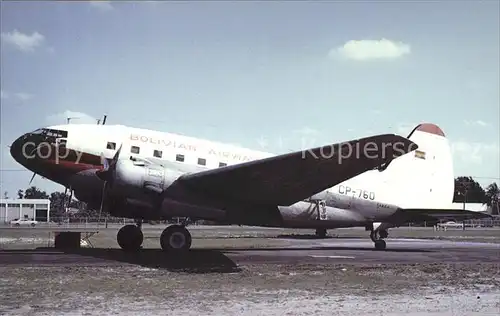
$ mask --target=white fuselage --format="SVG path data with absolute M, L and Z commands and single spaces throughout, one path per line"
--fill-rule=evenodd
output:
M 286 227 L 311 228 L 323 227 L 328 228 L 359 226 L 371 222 L 382 222 L 395 213 L 398 208 L 411 207 L 447 207 L 451 202 L 454 188 L 449 186 L 449 182 L 454 180 L 450 165 L 443 170 L 437 170 L 448 162 L 448 153 L 444 152 L 445 160 L 436 164 L 436 156 L 439 161 L 440 150 L 448 150 L 446 138 L 438 139 L 436 135 L 418 133 L 414 136 L 417 144 L 427 152 L 427 160 L 415 158 L 412 152 L 394 160 L 385 171 L 372 170 L 338 184 L 313 196 L 311 200 L 301 201 L 289 206 L 278 206 Z M 181 172 L 193 172 L 220 167 L 226 165 L 232 165 L 273 156 L 273 154 L 181 135 L 116 125 L 75 125 L 52 126 L 51 129 L 61 129 L 69 131 L 65 146 L 81 153 L 112 158 L 118 148 L 122 146 L 121 155 L 167 162 L 177 166 Z M 76 176 L 70 184 L 75 190 L 100 190 L 103 188 Z

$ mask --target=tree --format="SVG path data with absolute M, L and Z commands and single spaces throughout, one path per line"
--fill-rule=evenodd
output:
M 69 198 L 69 196 L 68 195 L 63 193 L 64 192 L 52 192 L 49 198 L 50 200 L 50 207 L 51 217 L 54 218 L 58 218 L 62 217 L 65 213 L 65 204 Z
M 53 218 L 58 218 L 63 217 L 66 213 L 66 208 L 69 203 L 69 207 L 77 209 L 81 211 L 85 211 L 87 207 L 86 203 L 73 199 L 68 203 L 69 199 L 70 199 L 70 195 L 62 192 L 54 192 L 50 194 L 51 208 L 51 213 Z M 82 214 L 78 216 L 83 216 Z
M 7 191 L 5 191 L 4 194 L 4 199 L 9 199 L 9 195 Z
M 31 187 L 27 189 L 24 191 L 22 190 L 18 190 L 18 197 L 21 199 L 48 199 L 49 197 L 45 191 L 40 190 L 36 187 L 35 186 L 31 186 Z
M 481 185 L 471 177 L 460 176 L 455 179 L 455 189 L 453 202 L 462 203 L 465 199 L 465 203 L 482 203 L 486 202 L 486 197 L 485 192 Z
M 499 203 L 500 201 L 500 189 L 495 181 L 494 183 L 490 184 L 486 189 L 486 194 L 485 192 L 486 199 L 484 203 L 492 209 L 492 215 L 500 215 Z

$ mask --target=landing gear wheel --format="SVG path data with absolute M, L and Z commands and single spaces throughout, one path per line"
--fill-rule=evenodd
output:
M 383 240 L 381 239 L 374 241 L 375 249 L 380 250 L 385 250 L 386 248 L 386 242 Z
M 175 252 L 177 253 L 186 252 L 191 248 L 192 238 L 190 233 L 184 226 L 178 225 L 173 225 L 166 228 L 162 233 L 160 237 L 160 243 L 163 250 L 167 252 Z
M 119 245 L 123 250 L 128 251 L 139 251 L 143 242 L 143 234 L 140 228 L 135 225 L 126 225 L 120 229 L 117 235 L 117 241 Z
M 327 230 L 325 229 L 316 229 L 315 235 L 317 236 L 315 237 L 322 238 L 326 238 L 327 232 Z

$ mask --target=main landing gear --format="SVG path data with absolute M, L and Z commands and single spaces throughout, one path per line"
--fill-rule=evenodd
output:
M 388 237 L 388 233 L 387 230 L 372 230 L 370 234 L 370 237 L 374 243 L 375 249 L 380 250 L 385 250 L 386 248 L 386 243 L 384 239 Z
M 190 249 L 192 241 L 191 233 L 186 229 L 184 225 L 170 225 L 162 233 L 160 237 L 160 244 L 163 250 L 167 252 L 178 252 L 176 253 L 184 252 Z M 126 251 L 137 251 L 141 249 L 144 237 L 141 228 L 141 222 L 136 222 L 136 225 L 126 225 L 120 229 L 117 235 L 117 242 L 122 249 Z

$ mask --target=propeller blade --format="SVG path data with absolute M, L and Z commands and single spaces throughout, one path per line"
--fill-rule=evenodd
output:
M 36 175 L 36 173 L 33 173 L 33 175 L 30 180 L 29 183 L 30 186 L 33 180 Z
M 119 158 L 120 153 L 122 148 L 122 143 L 120 146 L 113 157 L 110 163 L 109 164 L 107 160 L 104 156 L 102 152 L 101 155 L 101 161 L 103 165 L 103 170 L 97 172 L 96 174 L 101 180 L 106 181 L 110 181 L 113 173 L 114 173 L 114 169 Z
M 102 151 L 101 153 L 101 164 L 103 165 L 104 169 L 104 170 L 108 170 L 109 169 L 109 165 L 108 160 L 104 157 L 104 153 Z
M 113 180 L 116 168 L 117 163 L 119 159 L 120 154 L 122 147 L 122 145 L 121 144 L 110 163 L 108 171 L 105 176 L 106 180 L 106 181 L 111 182 Z
M 116 164 L 117 160 L 118 161 L 120 153 L 122 148 L 122 144 L 120 144 L 120 145 L 114 156 L 113 155 L 112 163 Z

